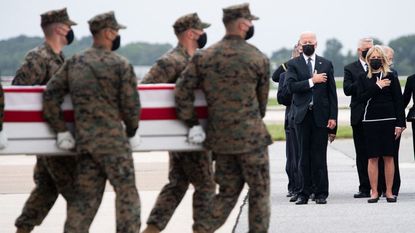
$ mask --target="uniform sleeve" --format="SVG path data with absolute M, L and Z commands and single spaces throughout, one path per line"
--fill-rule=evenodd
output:
M 291 105 L 292 99 L 292 95 L 288 93 L 288 88 L 285 81 L 285 73 L 282 73 L 280 76 L 279 81 L 277 95 L 277 99 L 278 103 L 284 105 L 284 106 L 288 106 Z
M 3 129 L 4 113 L 4 93 L 2 85 L 0 83 L 0 131 L 4 130 Z
M 281 65 L 276 69 L 272 75 L 272 80 L 275 82 L 279 82 L 281 74 L 285 72 L 286 72 L 286 66 L 287 65 L 283 64 Z
M 268 101 L 269 85 L 270 85 L 269 80 L 269 75 L 270 69 L 269 62 L 267 58 L 265 58 L 263 63 L 263 67 L 261 67 L 262 73 L 258 81 L 256 90 L 257 94 L 257 95 L 261 117 L 265 117 L 266 109 Z
M 140 113 L 141 106 L 140 101 L 139 94 L 137 90 L 137 83 L 136 79 L 137 79 L 132 66 L 129 63 L 124 69 L 125 71 L 121 80 L 120 93 L 120 109 L 123 121 L 126 126 L 127 137 L 132 137 L 134 136 L 139 125 L 138 124 Z
M 179 119 L 184 121 L 186 125 L 190 128 L 194 126 L 199 124 L 196 112 L 193 104 L 195 97 L 194 90 L 198 88 L 200 84 L 200 79 L 198 75 L 197 69 L 197 65 L 200 55 L 196 54 L 192 58 L 183 72 L 176 82 L 175 94 L 176 110 L 177 115 Z
M 34 52 L 29 52 L 26 56 L 24 62 L 20 68 L 16 71 L 16 74 L 12 82 L 12 85 L 35 85 L 40 83 L 43 78 L 46 74 L 46 64 L 43 63 L 44 59 L 41 58 L 38 53 Z
M 43 95 L 43 115 L 45 119 L 56 133 L 63 132 L 68 130 L 65 123 L 63 112 L 61 106 L 65 96 L 69 92 L 68 81 L 68 62 L 65 62 L 64 64 L 51 79 L 48 83 L 45 91 Z
M 147 74 L 146 74 L 141 83 L 145 84 L 158 83 L 173 83 L 175 82 L 178 75 L 176 69 L 175 70 L 175 65 L 173 60 L 166 57 L 167 58 L 162 58 L 157 61 L 151 68 Z

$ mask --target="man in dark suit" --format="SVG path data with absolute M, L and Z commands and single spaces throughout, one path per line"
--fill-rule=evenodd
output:
M 337 108 L 337 98 L 336 89 L 333 72 L 333 66 L 331 62 L 315 54 L 315 49 L 317 46 L 317 41 L 315 33 L 311 32 L 303 32 L 300 37 L 300 42 L 303 52 L 300 56 L 289 61 L 286 76 L 286 80 L 288 89 L 293 95 L 293 103 L 292 107 L 295 113 L 294 119 L 298 132 L 300 159 L 299 164 L 299 168 L 302 180 L 301 189 L 296 204 L 307 204 L 309 196 L 313 191 L 315 194 L 315 200 L 317 204 L 326 204 L 328 195 L 327 153 L 328 129 L 334 129 L 336 125 L 338 109 Z M 316 186 L 313 188 L 312 183 Z
M 295 125 L 293 121 L 294 115 L 291 109 L 292 99 L 292 94 L 288 92 L 288 89 L 285 80 L 285 74 L 288 61 L 283 64 L 280 67 L 284 67 L 284 71 L 280 73 L 278 80 L 279 82 L 277 96 L 277 100 L 279 104 L 286 106 L 285 115 L 285 119 L 284 126 L 286 138 L 286 165 L 285 169 L 288 177 L 288 192 L 287 197 L 291 197 L 289 201 L 294 202 L 297 200 L 297 196 L 300 190 L 300 178 L 298 172 L 298 163 L 299 159 L 298 146 L 297 134 L 295 129 Z M 292 52 L 292 58 L 299 57 L 301 52 L 299 44 L 296 44 Z M 273 76 L 278 73 L 280 69 L 279 68 L 274 72 Z M 276 81 L 274 78 L 274 76 L 272 81 Z
M 343 89 L 346 96 L 351 96 L 350 110 L 351 112 L 351 124 L 353 131 L 353 137 L 356 155 L 356 163 L 359 180 L 359 189 L 358 193 L 354 194 L 354 198 L 366 198 L 370 197 L 370 186 L 368 174 L 368 158 L 365 146 L 365 138 L 363 132 L 363 128 L 362 121 L 365 107 L 364 103 L 359 103 L 357 96 L 357 91 L 358 79 L 366 76 L 367 66 L 365 59 L 367 53 L 370 48 L 373 47 L 373 39 L 369 38 L 364 38 L 359 40 L 358 51 L 359 60 L 356 61 L 344 67 L 344 74 Z

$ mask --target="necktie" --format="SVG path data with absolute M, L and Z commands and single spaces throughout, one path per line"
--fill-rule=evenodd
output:
M 311 77 L 313 76 L 313 72 L 311 60 L 313 60 L 309 57 L 307 61 L 308 61 L 307 64 L 310 76 Z M 312 93 L 311 100 L 309 104 L 310 109 L 313 105 L 313 90 L 312 88 Z
M 309 56 L 307 64 L 310 76 L 314 75 L 313 74 L 312 63 L 311 62 L 312 60 Z

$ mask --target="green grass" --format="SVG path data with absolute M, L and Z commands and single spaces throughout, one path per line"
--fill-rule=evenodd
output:
M 267 124 L 268 131 L 269 131 L 274 141 L 280 141 L 285 140 L 285 134 L 284 125 L 280 124 Z M 336 137 L 337 139 L 342 138 L 352 138 L 352 130 L 351 126 L 344 126 L 342 125 L 338 127 L 337 135 Z
M 267 106 L 278 106 L 279 105 L 276 98 L 268 98 L 268 102 Z

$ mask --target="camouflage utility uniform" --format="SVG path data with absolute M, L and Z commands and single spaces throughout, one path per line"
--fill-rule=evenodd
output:
M 193 229 L 198 230 L 203 222 L 202 220 L 206 219 L 209 212 L 211 201 L 214 195 L 215 188 L 215 184 L 213 180 L 212 161 L 210 153 L 203 151 L 201 152 L 196 151 L 192 152 L 169 152 L 169 183 L 165 185 L 161 191 L 148 219 L 147 224 L 156 226 L 159 230 L 163 230 L 172 216 L 176 208 L 179 204 L 184 196 L 190 183 L 194 186 L 195 190 L 193 196 L 193 216 L 194 222 Z M 160 58 L 144 78 L 142 83 L 175 83 L 177 79 L 185 68 L 190 58 L 185 48 L 181 44 Z M 185 30 L 189 28 L 196 28 L 203 29 L 202 23 L 191 23 L 200 21 L 196 14 L 192 14 L 181 17 L 175 23 L 176 28 L 181 25 L 181 30 Z
M 75 193 L 73 188 L 74 174 L 76 163 L 76 158 L 73 156 L 50 156 L 38 155 L 36 158 L 36 164 L 34 170 L 34 178 L 35 186 L 24 206 L 21 214 L 15 222 L 15 226 L 30 232 L 35 226 L 40 225 L 51 209 L 60 193 L 65 198 L 68 203 L 72 201 Z M 26 56 L 23 64 L 17 71 L 11 85 L 45 85 L 64 63 L 64 58 L 63 53 L 56 54 L 48 44 L 46 42 L 29 51 Z M 51 11 L 41 14 L 42 20 L 42 25 L 47 25 L 48 23 L 61 22 L 71 25 L 76 25 L 68 17 L 66 9 Z
M 4 91 L 2 86 L 0 82 L 0 133 L 3 129 L 3 125 L 4 115 L 4 105 L 5 107 L 4 100 Z
M 74 108 L 76 144 L 76 149 L 79 155 L 76 172 L 77 178 L 76 186 L 79 196 L 76 203 L 68 207 L 68 214 L 64 232 L 83 233 L 87 232 L 101 203 L 107 178 L 114 188 L 116 195 L 116 232 L 121 233 L 137 233 L 140 228 L 140 201 L 135 182 L 135 177 L 132 153 L 128 138 L 134 136 L 138 127 L 138 122 L 140 107 L 139 95 L 136 89 L 136 77 L 132 67 L 126 59 L 102 47 L 94 45 L 93 47 L 69 59 L 54 77 L 50 81 L 44 94 L 44 116 L 56 132 L 62 132 L 67 131 L 60 106 L 65 95 L 69 93 Z M 113 12 L 109 12 L 95 17 L 89 21 L 92 31 L 110 27 L 116 30 L 123 28 L 115 20 Z
M 176 100 L 178 117 L 188 123 L 189 127 L 198 124 L 193 104 L 194 98 L 194 89 L 200 88 L 204 92 L 208 107 L 207 137 L 203 146 L 212 151 L 216 157 L 215 174 L 215 180 L 219 185 L 219 193 L 214 197 L 211 217 L 205 220 L 211 226 L 205 232 L 211 232 L 219 228 L 226 220 L 237 201 L 245 182 L 249 185 L 249 216 L 250 232 L 267 232 L 270 214 L 269 197 L 270 193 L 269 162 L 267 146 L 273 142 L 262 119 L 265 114 L 269 88 L 269 63 L 266 56 L 239 36 L 233 35 L 227 35 L 220 41 L 205 50 L 197 52 L 192 58 L 176 84 Z M 239 12 L 234 18 L 251 16 L 247 4 L 234 9 Z

